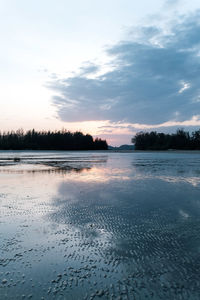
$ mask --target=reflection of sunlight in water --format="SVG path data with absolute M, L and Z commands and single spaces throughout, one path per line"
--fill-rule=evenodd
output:
M 69 179 L 73 181 L 80 182 L 108 182 L 114 180 L 130 180 L 130 178 L 124 170 L 118 169 L 117 168 L 110 170 L 106 168 L 102 167 L 96 168 L 98 167 L 93 167 L 93 168 L 86 173 L 87 172 L 82 173 L 78 178 L 75 174 L 70 174 Z

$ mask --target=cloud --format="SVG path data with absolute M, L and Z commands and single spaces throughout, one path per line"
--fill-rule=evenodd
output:
M 114 45 L 105 51 L 110 56 L 112 68 L 102 75 L 90 77 L 99 71 L 101 67 L 89 62 L 81 68 L 80 73 L 76 74 L 72 77 L 52 80 L 48 85 L 57 94 L 52 98 L 53 103 L 57 109 L 59 118 L 64 121 L 70 122 L 100 120 L 107 120 L 114 122 L 134 123 L 151 124 L 155 125 L 170 121 L 183 122 L 200 113 L 200 25 L 199 21 L 200 17 L 199 11 L 194 14 L 189 16 L 182 16 L 175 21 L 171 22 L 170 26 L 163 28 L 152 26 L 145 26 L 137 29 L 137 35 L 132 40 L 122 41 Z
M 164 7 L 171 8 L 169 7 L 173 7 L 180 3 L 180 0 L 166 0 L 164 4 Z
M 89 74 L 93 74 L 97 72 L 98 70 L 99 72 L 99 66 L 97 66 L 97 65 L 90 62 L 86 62 L 81 66 L 80 70 L 82 75 L 83 74 L 84 75 Z

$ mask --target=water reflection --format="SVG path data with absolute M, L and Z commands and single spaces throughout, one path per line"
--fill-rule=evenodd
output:
M 34 174 L 37 173 L 58 173 L 63 174 L 71 172 L 80 173 L 80 172 L 90 170 L 93 166 L 105 164 L 107 161 L 107 155 L 97 155 L 85 156 L 87 155 L 79 156 L 71 156 L 68 154 L 63 155 L 62 151 L 60 155 L 49 155 L 48 153 L 41 155 L 30 155 L 24 154 L 18 157 L 18 161 L 12 153 L 10 156 L 0 155 L 0 173 L 21 173 L 19 174 L 28 173 Z
M 79 258 L 84 260 L 85 250 L 93 254 L 92 264 L 95 260 L 95 269 L 94 276 L 97 281 L 101 281 L 102 271 L 105 267 L 110 276 L 109 281 L 114 287 L 119 279 L 119 294 L 124 293 L 130 297 L 143 297 L 148 296 L 150 290 L 154 299 L 172 299 L 180 293 L 181 297 L 185 295 L 193 294 L 192 290 L 198 290 L 198 273 L 199 267 L 196 260 L 200 242 L 198 233 L 200 228 L 198 207 L 196 201 L 199 203 L 199 190 L 181 184 L 174 189 L 174 184 L 156 179 L 131 180 L 116 182 L 113 178 L 108 182 L 93 182 L 73 181 L 62 182 L 58 188 L 58 195 L 54 199 L 55 211 L 49 216 L 53 221 L 60 224 L 69 224 L 73 228 L 69 233 L 70 238 L 75 238 L 70 232 L 78 232 L 81 237 L 78 248 L 73 248 L 74 253 L 79 253 Z M 106 290 L 109 289 L 105 280 Z M 124 285 L 127 292 L 123 292 Z M 182 286 L 180 291 L 178 286 Z
M 28 173 L 29 174 L 34 174 L 32 175 L 39 173 L 43 174 L 46 173 L 50 174 L 52 173 L 56 173 L 65 175 L 67 173 L 71 172 L 80 173 L 84 171 L 88 171 L 92 168 L 90 167 L 82 167 L 80 166 L 76 168 L 71 166 L 67 166 L 62 168 L 57 167 L 57 168 L 50 167 L 52 168 L 46 167 L 48 168 L 41 167 L 37 168 L 39 167 L 32 166 L 27 168 L 23 166 L 22 166 L 15 168 L 8 168 L 8 166 L 5 167 L 7 168 L 2 168 L 0 169 L 0 173 L 6 173 L 11 174 L 15 173 L 22 174 Z
M 194 157 L 190 157 L 186 159 L 182 157 L 168 157 L 168 159 L 157 159 L 153 157 L 145 159 L 135 159 L 132 163 L 133 168 L 139 180 L 144 179 L 155 179 L 162 180 L 167 182 L 176 183 L 182 182 L 188 183 L 194 186 L 198 186 L 200 183 L 200 158 L 194 155 Z
M 170 156 L 163 160 L 147 154 L 134 156 L 129 154 L 113 153 L 97 159 L 93 153 L 89 163 L 85 153 L 82 162 L 78 161 L 79 171 L 73 167 L 77 160 L 66 159 L 69 169 L 41 164 L 28 164 L 22 166 L 8 167 L 9 172 L 3 171 L 0 175 L 1 183 L 0 202 L 1 206 L 0 217 L 1 226 L 0 265 L 1 279 L 0 299 L 12 299 L 13 293 L 16 299 L 27 298 L 42 299 L 96 299 L 172 299 L 199 299 L 199 253 L 200 241 L 199 237 L 200 191 L 198 185 L 190 184 L 191 178 L 199 178 L 195 171 L 197 167 L 193 162 L 197 157 L 188 158 L 174 163 L 174 157 Z M 190 171 L 181 173 L 177 171 L 180 165 Z M 16 168 L 22 168 L 19 173 Z

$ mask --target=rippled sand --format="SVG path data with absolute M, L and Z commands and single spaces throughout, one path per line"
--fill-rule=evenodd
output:
M 171 152 L 112 153 L 108 152 L 19 152 L 0 152 L 0 299 L 130 299 L 199 299 L 200 291 L 199 275 L 200 271 L 200 152 L 175 153 Z

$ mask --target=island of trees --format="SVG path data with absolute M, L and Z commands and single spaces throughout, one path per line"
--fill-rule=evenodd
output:
M 200 130 L 191 133 L 187 132 L 182 129 L 177 129 L 176 133 L 170 134 L 158 133 L 154 131 L 150 132 L 140 132 L 135 135 L 132 139 L 132 144 L 133 142 L 135 146 L 135 150 L 167 150 L 171 149 L 178 150 L 200 150 Z
M 108 146 L 106 140 L 102 140 L 98 138 L 94 139 L 91 135 L 87 134 L 85 135 L 81 132 L 78 131 L 73 133 L 69 131 L 65 130 L 57 131 L 40 131 L 30 130 L 25 132 L 21 129 L 19 130 L 0 133 L 0 150 L 107 150 Z

